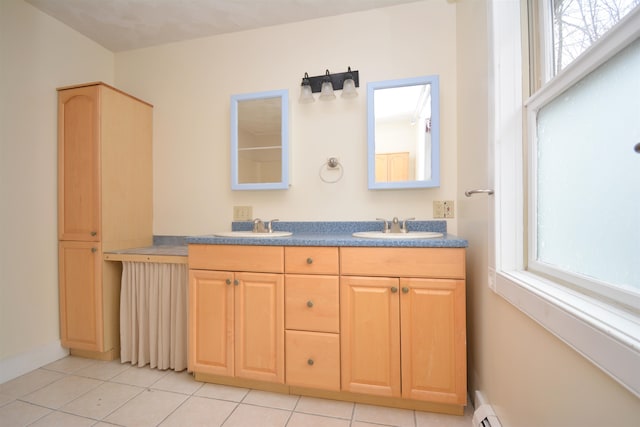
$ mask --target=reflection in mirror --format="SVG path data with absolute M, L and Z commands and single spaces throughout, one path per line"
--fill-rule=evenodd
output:
M 368 83 L 368 160 L 369 164 L 368 177 L 369 189 L 422 188 L 439 186 L 439 83 L 438 76 L 427 76 L 415 78 Z
M 288 91 L 284 90 L 237 95 L 231 96 L 231 130 L 232 190 L 284 189 L 288 188 Z

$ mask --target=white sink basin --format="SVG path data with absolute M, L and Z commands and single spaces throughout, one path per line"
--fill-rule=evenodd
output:
M 242 238 L 265 238 L 286 237 L 291 236 L 293 232 L 285 231 L 274 231 L 270 233 L 255 233 L 251 231 L 227 231 L 223 232 L 217 232 L 212 235 L 219 237 Z
M 365 232 L 356 232 L 351 235 L 354 237 L 366 238 L 375 239 L 417 239 L 434 238 L 438 238 L 443 237 L 443 233 L 435 232 L 421 232 L 419 231 L 403 233 L 385 233 L 381 231 L 367 231 Z

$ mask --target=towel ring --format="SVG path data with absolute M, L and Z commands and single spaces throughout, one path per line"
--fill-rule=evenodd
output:
M 319 171 L 319 175 L 321 180 L 326 183 L 335 183 L 342 179 L 344 173 L 344 169 L 336 157 L 330 157 L 326 163 L 322 164 Z M 334 179 L 328 179 L 322 174 L 327 171 L 338 171 L 339 175 Z

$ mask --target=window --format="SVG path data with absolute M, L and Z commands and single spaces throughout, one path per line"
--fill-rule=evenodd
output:
M 561 73 L 569 64 L 581 55 L 593 58 L 594 69 L 560 85 L 540 88 L 528 104 L 529 149 L 529 237 L 528 265 L 531 270 L 546 274 L 636 309 L 640 309 L 640 180 L 640 156 L 633 151 L 640 138 L 640 38 L 628 43 L 616 43 L 605 50 L 597 44 L 640 0 L 549 0 L 552 7 L 553 32 L 540 31 L 541 37 L 554 37 L 553 50 L 545 55 L 555 58 L 555 69 Z M 574 63 L 573 70 L 580 70 L 584 63 Z M 610 58 L 612 48 L 619 51 Z
M 496 271 L 490 283 L 498 293 L 640 397 L 640 261 L 640 155 L 633 150 L 640 139 L 640 10 L 637 0 L 532 0 L 527 3 L 538 8 L 529 10 L 537 43 L 528 57 L 521 41 L 526 23 L 519 7 L 526 2 L 494 0 L 491 4 L 493 59 L 492 71 L 496 205 Z M 531 87 L 532 95 L 527 100 L 522 87 Z M 532 73 L 530 86 L 525 85 L 528 71 Z M 521 58 L 533 59 L 531 68 Z

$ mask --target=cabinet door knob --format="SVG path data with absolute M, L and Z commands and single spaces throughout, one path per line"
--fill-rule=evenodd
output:
M 227 285 L 230 285 L 231 284 L 231 280 L 230 279 L 226 279 L 226 281 L 225 281 Z
M 409 292 L 409 288 L 407 287 L 403 287 L 402 290 L 402 292 L 406 294 L 407 293 Z
M 92 253 L 96 253 L 97 252 L 97 248 L 93 247 L 92 246 L 91 251 Z
M 234 285 L 237 286 L 239 285 L 239 281 L 236 279 L 234 279 Z
M 91 231 L 90 234 L 92 236 L 96 236 L 97 234 L 97 232 L 95 231 Z
M 310 358 L 309 358 L 307 362 L 308 365 L 311 366 L 314 364 L 314 360 Z
M 306 261 L 308 265 L 309 264 L 312 264 L 313 262 L 313 258 L 309 257 L 308 257 Z
M 314 303 L 313 305 L 313 301 L 309 300 L 309 302 L 308 300 L 306 304 L 309 308 L 313 307 Z
M 392 293 L 396 293 L 398 290 L 398 288 L 394 286 L 395 287 L 391 287 L 391 291 Z

